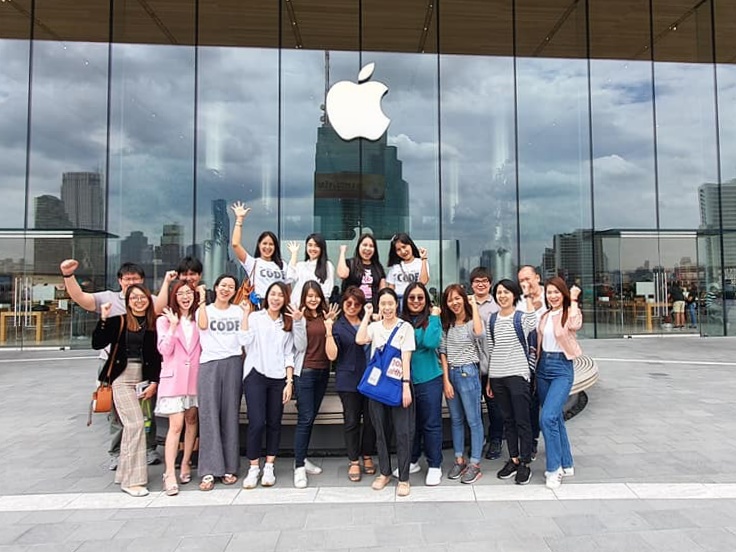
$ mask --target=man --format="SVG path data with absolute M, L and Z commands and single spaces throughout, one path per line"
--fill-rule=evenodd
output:
M 491 314 L 500 310 L 490 293 L 492 284 L 492 274 L 484 267 L 476 267 L 470 273 L 470 284 L 481 318 L 487 327 Z M 483 393 L 489 420 L 488 434 L 487 439 L 488 443 L 485 458 L 491 460 L 500 458 L 502 453 L 503 427 L 503 417 L 494 399 Z M 486 390 L 488 375 L 481 375 L 481 389 Z
M 156 312 L 162 311 L 168 303 L 169 286 L 174 279 L 185 281 L 197 289 L 205 286 L 201 282 L 203 267 L 202 263 L 197 258 L 190 256 L 186 256 L 180 262 L 175 271 L 168 271 L 165 275 L 161 288 L 155 300 Z M 214 301 L 214 291 L 206 290 L 206 301 L 208 304 Z
M 544 295 L 544 288 L 541 283 L 541 278 L 535 267 L 528 265 L 524 265 L 518 270 L 517 278 L 523 293 L 524 298 L 531 297 L 538 324 L 543 313 L 547 310 Z M 532 450 L 532 461 L 536 458 L 538 447 L 538 442 L 540 431 L 539 421 L 540 413 L 540 406 L 536 390 L 534 390 L 530 406 L 531 410 L 532 434 L 533 439 Z M 517 310 L 525 311 L 526 301 L 520 301 L 517 305 Z
M 87 311 L 99 313 L 102 304 L 109 303 L 113 306 L 109 316 L 120 316 L 126 313 L 125 302 L 125 294 L 129 286 L 133 284 L 143 284 L 145 277 L 142 267 L 133 263 L 123 263 L 119 269 L 117 275 L 121 291 L 117 292 L 110 290 L 92 293 L 83 291 L 74 274 L 79 265 L 78 260 L 68 259 L 61 262 L 60 267 L 67 293 L 74 302 Z M 110 414 L 108 418 L 110 423 L 111 443 L 108 452 L 110 456 L 108 467 L 112 472 L 117 468 L 123 429 L 113 403 Z M 157 451 L 155 417 L 152 418 L 150 430 L 146 433 L 147 445 L 147 461 L 148 465 L 161 463 L 161 459 Z M 103 349 L 100 353 L 100 367 L 102 368 L 109 352 Z M 161 311 L 157 308 L 157 313 Z

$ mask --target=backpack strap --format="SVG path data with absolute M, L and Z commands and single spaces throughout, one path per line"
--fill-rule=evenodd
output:
M 493 312 L 495 313 L 492 313 L 489 319 L 489 327 L 490 335 L 491 339 L 495 346 L 495 341 L 494 330 L 495 324 L 498 317 L 498 312 Z
M 513 322 L 517 337 L 522 345 L 525 355 L 528 359 L 529 353 L 527 339 L 524 333 L 522 325 L 522 318 L 523 314 L 519 311 L 515 311 L 514 316 Z

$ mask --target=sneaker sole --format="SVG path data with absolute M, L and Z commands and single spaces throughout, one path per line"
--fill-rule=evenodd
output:
M 528 478 L 524 481 L 522 481 L 516 480 L 515 483 L 519 485 L 524 485 L 528 484 L 531 480 L 532 479 L 532 475 L 530 471 L 530 474 Z
M 497 474 L 497 478 L 502 480 L 506 480 L 516 476 L 516 471 L 506 475 Z
M 478 481 L 483 475 L 482 473 L 478 473 L 476 476 L 476 477 L 471 480 L 461 480 L 461 483 L 466 484 L 472 484 Z

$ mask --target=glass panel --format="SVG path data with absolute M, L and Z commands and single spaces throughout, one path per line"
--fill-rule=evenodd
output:
M 141 3 L 115 0 L 113 15 L 113 39 L 111 67 L 110 161 L 108 230 L 119 238 L 108 243 L 108 286 L 117 289 L 116 273 L 120 262 L 140 263 L 146 274 L 146 284 L 153 290 L 158 289 L 165 271 L 175 267 L 193 240 L 194 150 L 195 49 L 179 43 L 192 44 L 195 25 L 193 0 L 180 2 L 151 2 L 146 11 Z M 159 44 L 122 44 L 143 38 Z
M 524 56 L 517 60 L 518 165 L 519 193 L 520 263 L 540 267 L 543 279 L 556 274 L 583 288 L 584 335 L 593 335 L 593 268 L 606 271 L 599 246 L 593 256 L 590 183 L 590 161 L 588 87 L 588 72 L 586 59 L 569 59 L 569 55 L 585 58 L 587 31 L 585 5 L 556 0 L 541 5 L 529 0 L 517 0 L 517 50 Z M 557 59 L 545 58 L 550 55 L 561 56 Z

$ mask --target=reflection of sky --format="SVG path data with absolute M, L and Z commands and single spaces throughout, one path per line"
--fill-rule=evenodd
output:
M 109 231 L 122 236 L 141 229 L 156 244 L 164 223 L 183 223 L 187 241 L 192 239 L 191 221 L 196 199 L 197 242 L 209 237 L 212 199 L 245 200 L 255 209 L 246 226 L 245 246 L 251 249 L 261 229 L 279 231 L 285 239 L 299 239 L 312 230 L 312 194 L 316 135 L 324 94 L 324 54 L 320 51 L 282 51 L 268 50 L 200 47 L 196 141 L 195 138 L 194 48 L 115 44 L 111 63 Z M 518 169 L 522 261 L 536 264 L 555 233 L 569 232 L 591 224 L 587 61 L 579 60 L 518 59 L 518 164 L 515 158 L 513 64 L 510 58 L 442 56 L 439 66 L 434 55 L 363 52 L 362 63 L 377 62 L 374 77 L 391 88 L 382 105 L 390 118 L 389 143 L 397 146 L 410 191 L 411 232 L 418 241 L 438 239 L 441 202 L 443 239 L 460 239 L 461 266 L 473 266 L 482 250 L 502 247 L 516 251 L 516 174 Z M 107 139 L 108 45 L 44 42 L 35 44 L 31 128 L 30 195 L 59 194 L 62 172 L 105 170 Z M 590 65 L 595 222 L 597 228 L 654 228 L 656 223 L 654 119 L 650 63 L 594 60 Z M 717 179 L 712 65 L 655 64 L 657 133 L 656 140 L 660 222 L 663 228 L 696 228 L 699 224 L 697 186 Z M 28 54 L 27 41 L 0 41 L 0 161 L 4 198 L 0 210 L 6 227 L 23 226 Z M 720 66 L 719 75 L 723 179 L 736 177 L 736 124 L 736 67 Z M 331 80 L 356 79 L 362 60 L 356 52 L 331 52 Z

